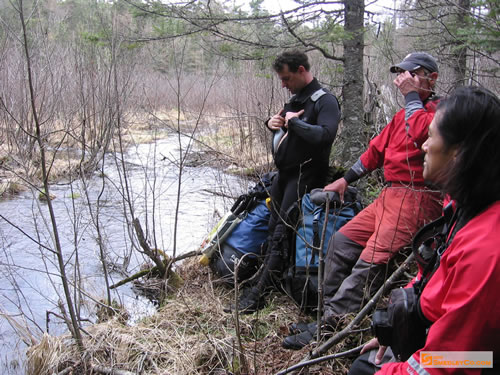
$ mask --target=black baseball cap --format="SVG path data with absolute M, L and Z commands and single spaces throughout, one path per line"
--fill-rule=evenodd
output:
M 431 72 L 438 72 L 438 67 L 437 62 L 434 57 L 427 53 L 423 52 L 414 52 L 406 56 L 401 63 L 395 65 L 390 68 L 391 73 L 396 73 L 398 68 L 403 70 L 412 72 L 422 67 L 426 69 Z

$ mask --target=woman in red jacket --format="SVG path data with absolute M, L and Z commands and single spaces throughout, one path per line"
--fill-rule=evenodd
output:
M 428 281 L 420 295 L 419 303 L 424 319 L 431 323 L 424 346 L 403 362 L 396 362 L 385 347 L 379 345 L 375 338 L 363 347 L 362 355 L 353 363 L 349 375 L 372 374 L 379 370 L 376 374 L 489 374 L 500 373 L 500 364 L 489 369 L 466 367 L 429 368 L 424 355 L 430 351 L 446 352 L 444 356 L 456 354 L 450 352 L 492 352 L 494 361 L 500 360 L 500 299 L 497 294 L 500 282 L 500 102 L 496 95 L 484 89 L 473 87 L 457 89 L 450 97 L 441 101 L 429 130 L 429 139 L 421 146 L 425 154 L 423 175 L 425 179 L 438 185 L 454 199 L 457 208 L 454 216 L 460 218 L 452 224 L 438 267 Z

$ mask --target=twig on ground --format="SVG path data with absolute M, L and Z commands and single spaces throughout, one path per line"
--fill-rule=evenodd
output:
M 293 371 L 298 370 L 304 367 L 313 365 L 330 360 L 357 354 L 360 352 L 364 345 L 364 344 L 351 349 L 340 353 L 337 353 L 317 358 L 302 362 L 277 373 L 277 375 L 282 375 L 287 374 Z
M 109 375 L 135 375 L 135 373 L 129 371 L 112 368 L 100 365 L 96 365 L 92 367 L 92 370 L 102 374 Z
M 74 369 L 75 371 L 75 366 L 70 366 L 65 369 L 57 373 L 57 375 L 66 375 L 70 374 Z
M 240 263 L 244 260 L 242 259 L 249 254 L 245 254 L 239 261 L 235 262 L 234 269 L 234 276 L 233 274 L 234 282 L 234 292 L 235 290 L 234 297 L 234 315 L 235 323 L 236 337 L 238 345 L 239 354 L 239 358 L 241 365 L 242 370 L 246 373 L 248 372 L 248 366 L 244 350 L 241 339 L 241 334 L 239 322 L 239 310 L 238 305 L 239 293 L 238 272 Z

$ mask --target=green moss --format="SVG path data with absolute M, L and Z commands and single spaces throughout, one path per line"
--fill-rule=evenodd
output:
M 52 200 L 56 198 L 56 196 L 50 193 L 48 198 L 47 195 L 44 189 L 43 189 L 39 192 L 38 199 L 41 201 L 47 201 L 48 199 Z

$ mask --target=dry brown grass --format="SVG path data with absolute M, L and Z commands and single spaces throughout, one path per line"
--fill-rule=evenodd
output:
M 240 316 L 240 326 L 245 358 L 248 365 L 246 370 L 242 368 L 236 337 L 234 316 L 223 312 L 223 308 L 234 295 L 233 291 L 214 282 L 208 269 L 201 266 L 193 259 L 186 262 L 177 270 L 186 283 L 175 294 L 171 295 L 155 315 L 142 320 L 139 324 L 132 326 L 124 325 L 115 319 L 88 327 L 84 342 L 85 352 L 83 356 L 79 355 L 69 336 L 55 337 L 45 335 L 39 344 L 31 347 L 28 353 L 28 368 L 30 374 L 40 375 L 56 373 L 73 364 L 81 374 L 92 374 L 91 368 L 96 365 L 143 374 L 227 374 L 231 373 L 250 374 L 273 374 L 302 360 L 311 348 L 295 351 L 286 350 L 281 347 L 281 342 L 288 333 L 288 324 L 304 318 L 286 296 L 276 294 L 272 295 L 266 308 L 258 313 Z M 329 363 L 308 369 L 310 374 L 345 374 L 346 365 L 342 365 L 333 371 Z

